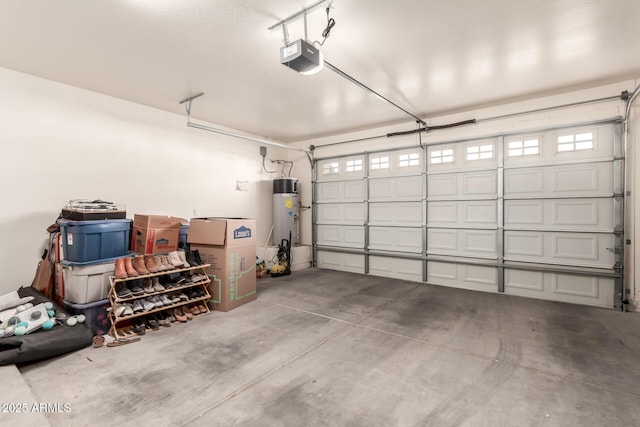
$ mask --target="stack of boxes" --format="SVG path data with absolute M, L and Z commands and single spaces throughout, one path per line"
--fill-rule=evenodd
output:
M 256 265 L 255 220 L 245 219 L 213 218 L 192 218 L 190 222 L 190 226 L 187 238 L 191 250 L 197 250 L 205 263 L 211 266 L 206 270 L 211 280 L 209 287 L 209 292 L 212 296 L 211 304 L 213 309 L 223 311 L 228 311 L 241 305 L 256 299 Z
M 59 237 L 62 249 L 57 255 L 59 262 L 56 266 L 56 298 L 71 314 L 85 314 L 86 324 L 97 334 L 106 334 L 110 326 L 106 310 L 111 306 L 107 298 L 110 286 L 109 277 L 115 273 L 115 259 L 127 255 L 131 224 L 130 219 L 116 219 L 77 221 L 60 219 L 58 223 L 60 230 Z
M 142 255 L 148 255 L 165 254 L 177 250 L 179 245 L 180 232 L 183 219 L 169 216 L 155 215 L 148 215 L 134 214 L 131 246 L 131 250 L 136 253 Z

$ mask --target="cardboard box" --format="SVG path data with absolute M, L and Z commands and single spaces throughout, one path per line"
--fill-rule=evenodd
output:
M 169 216 L 155 215 L 143 215 L 135 214 L 133 224 L 133 229 L 131 243 L 131 251 L 141 254 L 161 254 L 171 252 L 177 250 L 178 246 L 180 229 L 183 219 Z
M 203 218 L 191 219 L 187 240 L 190 244 L 191 250 L 198 250 L 201 258 L 206 263 L 212 265 L 206 270 L 211 279 L 209 290 L 212 296 L 211 303 L 213 309 L 227 311 L 256 299 L 256 281 L 255 268 L 256 254 L 255 231 L 255 220 L 243 219 Z
M 210 245 L 232 247 L 236 246 L 251 245 L 255 246 L 255 220 L 232 218 L 234 219 L 220 218 L 192 218 L 190 222 L 189 230 L 187 238 L 187 242 L 191 244 Z

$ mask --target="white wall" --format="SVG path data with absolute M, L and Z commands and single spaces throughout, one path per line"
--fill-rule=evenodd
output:
M 31 284 L 39 258 L 49 237 L 45 229 L 55 221 L 63 205 L 70 199 L 95 198 L 126 204 L 128 217 L 132 218 L 135 213 L 163 214 L 187 218 L 195 216 L 226 216 L 256 218 L 258 246 L 264 243 L 271 226 L 271 176 L 263 172 L 258 144 L 187 127 L 186 116 L 169 113 L 111 97 L 0 68 L 0 140 L 2 151 L 0 158 L 0 180 L 2 187 L 0 218 L 0 295 Z M 272 158 L 286 158 L 286 152 L 269 146 L 268 156 Z M 237 179 L 250 181 L 249 191 L 236 191 Z
M 477 124 L 442 130 L 435 130 L 422 137 L 423 144 L 484 136 L 555 126 L 567 125 L 594 120 L 607 119 L 624 115 L 625 103 L 620 99 L 513 116 L 501 119 L 482 121 L 482 119 L 597 99 L 620 95 L 623 90 L 634 91 L 640 80 L 625 80 L 617 83 L 604 85 L 494 106 L 475 109 L 442 116 L 424 118 L 430 126 L 452 123 L 469 119 L 479 120 Z M 391 132 L 415 129 L 416 123 L 409 121 L 401 125 L 388 126 L 356 132 L 300 142 L 294 145 L 306 148 L 312 145 L 316 146 L 315 155 L 318 158 L 388 149 L 394 147 L 417 146 L 419 142 L 416 134 L 390 138 L 378 138 L 357 142 L 323 147 L 322 145 L 384 135 Z M 628 187 L 633 196 L 627 200 L 627 239 L 632 239 L 632 245 L 625 247 L 625 282 L 630 291 L 630 297 L 640 303 L 640 284 L 635 273 L 640 267 L 640 261 L 635 258 L 636 241 L 640 242 L 640 230 L 633 226 L 640 203 L 634 195 L 634 188 L 640 188 L 640 174 L 634 174 L 635 165 L 640 163 L 640 150 L 635 149 L 635 144 L 639 141 L 640 127 L 639 120 L 634 120 L 640 111 L 640 99 L 638 99 L 633 110 L 629 139 L 629 152 L 627 161 Z M 301 235 L 311 241 L 311 213 L 303 217 Z M 304 203 L 311 198 L 310 189 L 302 194 Z M 298 174 L 298 178 L 304 178 L 305 182 L 310 179 L 310 174 L 303 176 Z

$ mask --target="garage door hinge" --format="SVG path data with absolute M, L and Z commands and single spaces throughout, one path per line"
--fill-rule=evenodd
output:
M 622 247 L 617 247 L 618 246 L 611 248 L 612 247 L 605 248 L 609 251 L 614 253 L 615 254 L 622 254 Z
M 614 269 L 619 272 L 622 272 L 623 268 L 623 266 L 620 262 L 616 262 L 614 265 Z

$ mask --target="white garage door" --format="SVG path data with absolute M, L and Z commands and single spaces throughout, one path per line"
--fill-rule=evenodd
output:
M 622 293 L 623 156 L 619 123 L 611 121 L 600 123 L 472 140 L 433 144 L 425 148 L 410 148 L 317 160 L 315 164 L 314 229 L 314 255 L 319 267 L 426 282 L 434 284 L 606 307 L 620 306 Z

